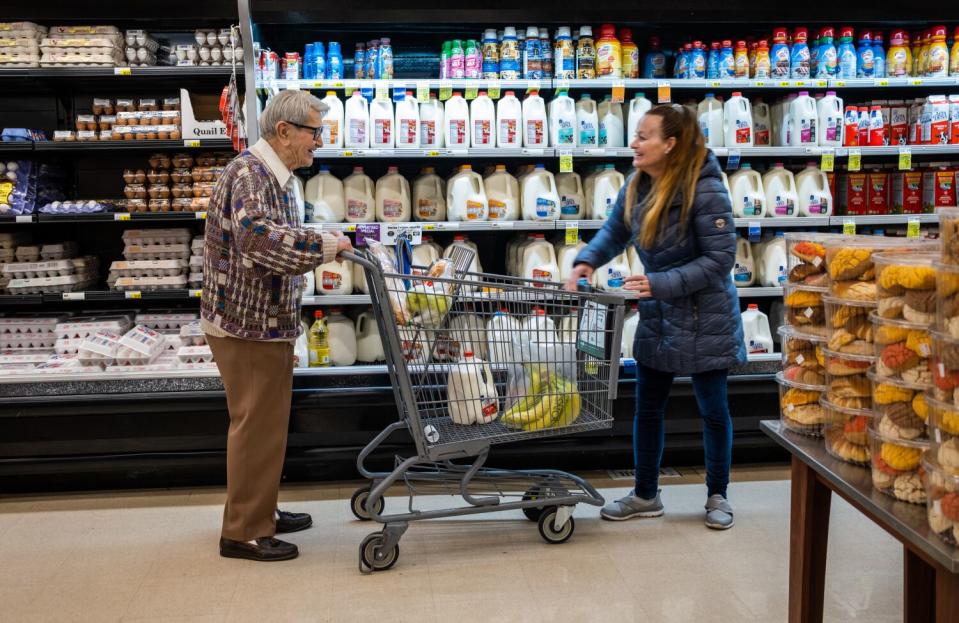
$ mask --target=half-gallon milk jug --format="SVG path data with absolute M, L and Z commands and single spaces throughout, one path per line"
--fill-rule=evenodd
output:
M 494 312 L 487 325 L 487 334 L 489 361 L 494 364 L 513 364 L 518 360 L 514 355 L 512 339 L 523 329 L 520 320 L 510 315 L 505 307 Z
M 315 269 L 315 276 L 317 293 L 325 295 L 349 295 L 353 293 L 353 275 L 352 264 L 348 262 L 339 262 L 335 260 L 319 266 Z
M 479 257 L 478 247 L 475 242 L 470 241 L 466 235 L 460 234 L 456 234 L 451 244 L 444 250 L 443 257 L 448 259 L 451 255 L 453 250 L 458 247 L 468 249 L 473 252 L 473 259 L 466 272 L 475 273 L 482 273 L 483 269 Z
M 613 164 L 607 164 L 603 170 L 594 178 L 590 219 L 606 219 L 613 211 L 620 190 L 624 183 L 624 176 L 618 171 Z
M 555 325 L 554 321 L 546 314 L 545 310 L 539 307 L 534 307 L 529 315 L 523 319 L 522 326 L 524 331 L 523 340 L 535 344 L 544 345 L 555 344 L 557 340 Z M 537 357 L 528 358 L 534 360 L 540 359 Z
M 583 94 L 580 99 L 576 104 L 576 109 L 578 133 L 578 145 L 585 148 L 598 147 L 599 143 L 599 118 L 596 103 L 588 94 Z
M 419 114 L 420 148 L 442 148 L 445 144 L 445 116 L 443 104 L 438 99 L 434 93 L 428 102 L 419 106 Z
M 523 113 L 522 103 L 515 96 L 514 91 L 506 91 L 504 97 L 497 102 L 497 146 L 503 148 L 522 148 L 522 139 L 523 127 L 522 123 Z
M 343 147 L 344 141 L 344 122 L 345 114 L 343 102 L 340 100 L 335 91 L 328 91 L 322 102 L 328 106 L 328 110 L 324 115 L 321 122 L 322 130 L 322 139 L 323 147 L 332 148 L 339 148 Z
M 545 235 L 541 233 L 533 233 L 531 242 L 523 249 L 522 265 L 520 277 L 525 279 L 555 282 L 559 280 L 559 271 L 553 246 L 545 240 Z M 542 284 L 533 284 L 537 287 L 542 287 Z
M 478 173 L 473 171 L 470 165 L 462 165 L 461 170 L 448 181 L 447 190 L 447 200 L 448 220 L 454 222 L 459 221 L 476 222 L 488 220 L 488 201 L 485 191 L 482 177 Z
M 419 112 L 417 102 L 412 91 L 407 91 L 404 98 L 396 103 L 394 125 L 396 136 L 396 148 L 415 148 L 419 146 L 420 137 L 419 132 Z
M 819 143 L 822 146 L 839 147 L 843 146 L 844 114 L 844 107 L 843 100 L 837 96 L 835 91 L 828 91 L 826 95 L 817 102 L 818 116 L 818 123 Z
M 763 287 L 782 287 L 787 277 L 787 257 L 785 239 L 782 234 L 777 234 L 772 240 L 763 245 L 761 255 L 759 259 L 760 266 L 759 275 L 759 285 Z
M 576 148 L 576 130 L 577 126 L 576 107 L 574 100 L 568 96 L 568 91 L 560 91 L 558 95 L 552 99 L 549 105 L 550 143 L 555 148 Z
M 724 116 L 722 103 L 717 100 L 713 93 L 707 93 L 705 98 L 698 106 L 698 119 L 700 127 L 706 140 L 706 146 L 711 148 L 724 146 L 724 131 L 723 122 Z
M 365 173 L 363 167 L 357 165 L 354 169 L 352 174 L 343 180 L 344 192 L 346 207 L 346 221 L 353 223 L 361 223 L 374 222 L 376 217 L 374 197 L 374 183 Z
M 471 140 L 469 106 L 467 102 L 462 96 L 461 92 L 456 91 L 445 105 L 445 135 L 446 147 L 453 148 L 469 148 Z
M 623 323 L 622 338 L 622 350 L 621 354 L 623 358 L 634 359 L 634 346 L 635 336 L 638 326 L 639 318 L 638 305 L 633 304 L 626 316 Z
M 566 244 L 563 239 L 562 243 L 555 246 L 557 261 L 559 268 L 559 277 L 558 281 L 565 283 L 571 275 L 574 261 L 577 255 L 586 245 L 582 240 L 577 240 L 576 244 Z
M 622 108 L 622 104 L 612 102 L 611 95 L 607 95 L 599 106 L 599 121 L 600 125 L 599 136 L 599 146 L 609 148 L 621 148 L 625 147 L 625 125 Z
M 337 366 L 351 366 L 357 362 L 357 343 L 354 323 L 343 315 L 341 308 L 333 307 L 327 321 L 329 346 L 332 365 Z
M 357 318 L 356 325 L 357 361 L 361 363 L 371 363 L 385 361 L 385 352 L 372 309 L 362 312 Z
M 545 169 L 545 165 L 537 164 L 535 170 L 524 178 L 522 185 L 522 211 L 524 220 L 539 221 L 554 221 L 560 218 L 560 200 L 553 174 Z
M 643 115 L 651 109 L 652 105 L 651 101 L 646 98 L 643 92 L 638 92 L 629 104 L 627 127 L 625 139 L 627 143 L 631 142 L 636 135 L 639 123 Z
M 375 188 L 376 216 L 379 222 L 409 222 L 412 218 L 411 198 L 409 184 L 405 177 L 400 174 L 397 167 L 389 166 L 387 174 L 377 180 Z
M 730 191 L 730 196 L 734 217 L 740 218 L 759 217 L 765 217 L 767 210 L 766 198 L 761 175 L 751 167 L 750 163 L 743 163 L 739 171 L 735 172 L 729 179 Z
M 445 221 L 447 217 L 446 192 L 444 180 L 436 174 L 434 167 L 425 167 L 414 181 L 412 190 L 413 210 L 414 219 L 418 221 L 431 222 Z
M 631 271 L 627 257 L 624 253 L 615 257 L 607 264 L 601 267 L 599 271 L 599 287 L 605 291 L 622 292 L 625 285 L 625 279 L 630 275 Z
M 352 276 L 354 287 L 354 291 L 363 294 L 369 294 L 369 288 L 365 270 L 359 263 L 353 263 Z
M 575 343 L 577 336 L 577 318 L 576 314 L 568 314 L 559 319 L 557 330 L 557 336 L 560 342 L 567 343 Z
M 831 192 L 827 175 L 818 168 L 816 162 L 808 162 L 806 168 L 795 177 L 798 196 L 798 216 L 832 216 L 833 198 Z
M 765 190 L 767 210 L 772 217 L 790 217 L 797 216 L 796 211 L 798 203 L 798 195 L 793 174 L 784 167 L 783 163 L 777 162 L 763 177 L 763 186 Z
M 391 148 L 395 146 L 394 119 L 394 113 L 392 101 L 387 100 L 375 100 L 369 105 L 371 134 L 370 147 L 375 148 Z
M 645 275 L 645 267 L 634 244 L 630 244 L 627 249 L 626 254 L 629 261 L 631 275 L 635 276 L 640 275 Z
M 738 287 L 749 287 L 754 285 L 756 278 L 756 269 L 751 246 L 747 239 L 739 237 L 736 244 L 736 254 L 733 275 L 734 284 Z
M 752 147 L 754 143 L 751 107 L 749 100 L 743 97 L 741 92 L 734 92 L 724 106 L 724 138 L 725 146 L 729 148 Z
M 309 367 L 309 358 L 308 335 L 309 328 L 307 325 L 301 332 L 297 338 L 294 345 L 294 367 L 299 368 Z
M 448 376 L 447 395 L 450 417 L 455 424 L 462 425 L 483 424 L 491 422 L 498 416 L 498 398 L 493 376 L 489 367 L 483 360 L 475 357 L 473 351 L 465 351 L 459 363 L 452 365 Z
M 586 217 L 584 191 L 579 173 L 571 172 L 566 173 L 560 173 L 556 175 L 556 182 L 557 188 L 560 198 L 560 209 L 561 213 L 560 218 L 564 220 L 578 220 Z
M 755 102 L 752 105 L 752 111 L 754 130 L 754 146 L 771 146 L 772 137 L 771 133 L 773 125 L 771 117 L 770 106 L 760 98 L 755 98 Z
M 370 116 L 368 101 L 361 95 L 360 91 L 354 91 L 353 95 L 347 100 L 345 110 L 345 126 L 344 147 L 349 148 L 368 148 L 370 144 L 370 130 L 369 126 Z
M 527 148 L 545 148 L 548 143 L 548 121 L 545 103 L 537 90 L 533 90 L 522 103 L 523 118 L 523 146 Z
M 518 220 L 520 213 L 520 195 L 518 181 L 506 169 L 505 165 L 497 164 L 494 172 L 484 179 L 484 184 L 487 195 L 489 210 L 488 220 L 497 222 Z
M 757 304 L 749 304 L 747 310 L 742 313 L 742 320 L 746 349 L 748 355 L 773 353 L 773 342 L 768 319 L 766 315 L 760 311 Z
M 312 222 L 342 222 L 346 215 L 343 182 L 331 174 L 328 166 L 324 165 L 320 167 L 320 172 L 308 181 L 305 188 L 305 202 L 308 219 Z
M 492 99 L 488 96 L 486 91 L 481 91 L 476 99 L 470 103 L 470 112 L 472 127 L 472 147 L 477 148 L 491 148 L 496 146 L 496 107 Z
M 791 131 L 791 146 L 814 146 L 819 144 L 819 138 L 817 133 L 818 113 L 816 102 L 807 91 L 801 91 L 790 105 Z

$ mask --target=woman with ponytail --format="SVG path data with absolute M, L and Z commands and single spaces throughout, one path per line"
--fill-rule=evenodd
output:
M 633 351 L 637 362 L 636 406 L 634 429 L 635 490 L 602 508 L 601 517 L 612 520 L 660 516 L 664 512 L 658 487 L 658 475 L 664 444 L 664 413 L 674 376 L 690 376 L 703 422 L 707 487 L 706 526 L 723 530 L 733 526 L 733 510 L 726 498 L 732 443 L 732 427 L 727 398 L 727 369 L 746 360 L 738 297 L 730 275 L 735 259 L 735 228 L 730 201 L 716 156 L 707 149 L 694 112 L 682 105 L 655 106 L 641 120 L 630 147 L 634 150 L 634 171 L 620 192 L 609 220 L 577 258 L 567 287 L 571 288 L 634 244 L 647 274 L 628 278 L 626 288 L 639 296 L 639 322 Z

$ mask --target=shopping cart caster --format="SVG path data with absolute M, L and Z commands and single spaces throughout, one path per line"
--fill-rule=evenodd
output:
M 355 517 L 363 521 L 369 521 L 371 518 L 371 514 L 367 507 L 367 501 L 371 492 L 372 486 L 363 487 L 355 491 L 351 498 L 351 510 Z M 385 505 L 385 499 L 381 496 L 374 506 L 375 514 L 379 515 L 383 512 Z
M 546 507 L 541 506 L 539 507 L 525 507 L 521 509 L 527 519 L 533 522 L 538 522 Z M 522 498 L 523 501 L 533 501 L 543 497 L 541 487 L 533 487 L 525 492 Z
M 399 545 L 395 544 L 385 552 L 383 546 L 385 538 L 383 532 L 375 532 L 366 536 L 360 544 L 360 570 L 365 573 L 376 571 L 384 571 L 389 569 L 394 566 L 398 559 L 399 555 Z
M 575 527 L 575 523 L 572 516 L 573 507 L 551 507 L 544 509 L 538 520 L 538 526 L 540 534 L 545 541 L 550 544 L 561 544 L 568 540 L 573 534 Z M 561 522 L 565 516 L 565 520 L 559 528 L 556 527 L 556 522 L 558 518 Z

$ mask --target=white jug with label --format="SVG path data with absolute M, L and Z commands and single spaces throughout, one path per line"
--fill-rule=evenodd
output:
M 724 105 L 724 140 L 726 148 L 735 148 L 752 147 L 754 143 L 753 124 L 751 105 L 748 99 L 744 98 L 740 92 L 734 92 Z
M 389 166 L 387 174 L 377 180 L 375 189 L 376 217 L 379 222 L 408 222 L 412 220 L 412 205 L 409 184 L 405 177 L 400 174 L 397 167 Z
M 480 91 L 477 98 L 470 103 L 470 112 L 472 127 L 471 135 L 473 148 L 493 148 L 496 144 L 496 105 L 489 97 L 486 91 Z
M 522 329 L 522 325 L 519 319 L 509 314 L 508 309 L 503 308 L 493 313 L 487 324 L 487 338 L 489 361 L 494 364 L 514 364 L 517 360 L 513 347 L 513 339 Z
M 586 208 L 585 195 L 581 179 L 578 173 L 572 172 L 566 173 L 560 173 L 555 176 L 557 188 L 560 199 L 560 219 L 565 220 L 580 220 L 586 217 Z
M 652 102 L 646 98 L 643 92 L 638 92 L 629 104 L 626 133 L 625 139 L 627 143 L 631 142 L 637 134 L 639 123 L 643 115 L 652 108 Z
M 626 315 L 623 322 L 622 337 L 622 358 L 634 359 L 634 343 L 639 321 L 638 305 L 634 304 Z
M 306 184 L 304 197 L 307 217 L 307 222 L 342 222 L 345 218 L 346 213 L 343 182 L 331 174 L 328 166 L 322 165 L 319 173 L 311 178 Z
M 782 287 L 787 279 L 787 256 L 785 240 L 784 236 L 780 233 L 763 245 L 759 258 L 759 285 L 763 287 Z
M 370 309 L 358 315 L 355 326 L 357 347 L 357 361 L 361 363 L 372 363 L 385 361 L 385 352 L 373 311 Z
M 614 164 L 607 164 L 602 172 L 596 176 L 593 187 L 590 218 L 605 220 L 613 211 L 619 192 L 625 182 L 624 176 L 616 170 Z
M 359 91 L 355 91 L 351 97 L 347 100 L 345 110 L 345 126 L 344 147 L 349 148 L 368 148 L 370 144 L 370 114 L 368 101 L 363 97 Z
M 749 304 L 746 311 L 742 312 L 742 321 L 747 355 L 770 354 L 774 352 L 773 341 L 767 316 L 760 311 L 757 304 Z
M 359 263 L 353 263 L 352 273 L 353 285 L 355 292 L 368 295 L 370 293 L 365 270 Z
M 546 105 L 538 91 L 533 90 L 522 103 L 523 116 L 523 147 L 528 148 L 545 148 L 548 144 L 549 129 Z
M 352 174 L 343 180 L 345 202 L 346 206 L 346 221 L 352 223 L 367 223 L 374 222 L 376 217 L 376 207 L 374 197 L 374 183 L 365 173 L 363 167 L 357 165 L 354 169 Z
M 537 164 L 535 170 L 524 178 L 521 189 L 522 197 L 522 211 L 524 220 L 545 222 L 558 220 L 560 215 L 560 200 L 553 174 L 545 169 L 545 165 Z
M 449 180 L 447 187 L 447 199 L 448 219 L 452 222 L 478 222 L 488 220 L 488 199 L 486 195 L 482 177 L 478 173 L 473 171 L 470 165 L 462 165 L 460 171 Z
M 436 174 L 434 167 L 424 167 L 419 177 L 414 181 L 412 190 L 413 216 L 416 221 L 431 222 L 445 221 L 447 217 L 446 192 L 444 180 Z
M 576 136 L 577 121 L 576 114 L 576 106 L 574 100 L 568 96 L 568 91 L 560 91 L 549 104 L 550 144 L 554 147 L 562 149 L 567 148 L 571 149 L 577 147 Z
M 308 330 L 306 326 L 297 337 L 294 346 L 294 368 L 309 368 Z M 306 323 L 301 323 L 301 325 Z
M 469 105 L 460 92 L 454 92 L 452 96 L 445 104 L 445 140 L 447 148 L 468 148 L 471 143 L 471 133 L 469 109 Z
M 394 119 L 393 103 L 389 100 L 375 100 L 369 105 L 370 117 L 370 129 L 371 133 L 370 142 L 370 148 L 393 148 L 395 144 Z
M 621 148 L 625 147 L 625 123 L 621 104 L 612 102 L 611 95 L 607 95 L 600 104 L 598 112 L 599 116 L 599 147 L 604 148 Z
M 612 292 L 624 292 L 625 280 L 631 273 L 631 271 L 628 259 L 625 253 L 615 257 L 607 264 L 601 267 L 597 272 L 599 272 L 598 280 L 600 289 Z
M 594 166 L 587 169 L 588 173 L 583 178 L 583 186 L 586 205 L 585 212 L 587 218 L 591 218 L 593 201 L 593 195 L 595 187 L 595 180 L 598 175 L 606 169 L 602 166 Z
M 767 210 L 766 197 L 761 174 L 751 168 L 750 163 L 743 163 L 740 169 L 729 177 L 730 197 L 734 217 L 738 218 L 765 217 Z
M 434 244 L 425 243 L 423 244 L 412 246 L 412 265 L 426 268 L 430 267 L 433 262 L 439 258 L 441 254 Z
M 819 142 L 820 146 L 837 147 L 843 146 L 844 134 L 844 104 L 842 99 L 837 96 L 835 91 L 827 91 L 826 95 L 817 102 L 819 130 Z
M 577 338 L 577 317 L 575 313 L 571 313 L 560 318 L 557 327 L 557 337 L 561 343 L 575 343 Z
M 589 94 L 583 94 L 580 99 L 576 104 L 577 128 L 577 138 L 578 146 L 584 148 L 595 148 L 599 146 L 599 117 L 596 102 L 592 100 Z
M 531 235 L 532 241 L 522 249 L 522 260 L 520 277 L 524 279 L 557 282 L 559 278 L 559 271 L 553 246 L 545 239 L 545 235 L 541 233 L 535 233 Z M 542 284 L 534 284 L 535 286 L 540 288 Z
M 343 102 L 340 100 L 335 91 L 327 91 L 326 95 L 321 101 L 328 106 L 328 110 L 324 115 L 321 122 L 322 132 L 322 143 L 324 148 L 342 148 L 344 144 L 344 127 L 345 111 Z
M 463 352 L 472 352 L 481 359 L 488 360 L 487 328 L 485 323 L 476 313 L 462 313 L 453 317 L 449 322 L 449 332 L 452 344 L 451 355 L 457 359 Z
M 798 216 L 831 216 L 833 209 L 833 199 L 827 175 L 819 169 L 815 162 L 808 162 L 806 168 L 795 177 L 798 196 Z
M 768 170 L 763 177 L 763 186 L 765 190 L 767 211 L 771 217 L 792 217 L 797 216 L 796 210 L 798 203 L 798 195 L 794 177 L 791 171 L 786 170 L 782 162 L 776 162 L 772 169 Z
M 470 241 L 466 235 L 460 234 L 456 234 L 451 244 L 444 250 L 443 257 L 449 258 L 453 250 L 458 247 L 469 249 L 473 252 L 473 259 L 466 272 L 474 273 L 483 273 L 483 268 L 479 258 L 478 245 L 474 242 Z
M 418 104 L 412 91 L 407 91 L 403 99 L 396 102 L 394 126 L 396 139 L 395 143 L 397 148 L 419 148 L 420 141 Z
M 324 295 L 349 295 L 353 293 L 353 273 L 352 264 L 348 262 L 339 262 L 335 260 L 328 263 L 322 264 L 315 269 L 315 276 L 317 293 Z
M 335 307 L 330 310 L 330 314 L 327 320 L 328 334 L 328 339 L 331 361 L 334 366 L 351 366 L 357 362 L 357 347 L 356 332 L 354 323 L 343 315 L 340 308 Z
M 472 351 L 466 351 L 459 363 L 450 366 L 447 385 L 447 399 L 450 417 L 455 424 L 464 425 L 485 424 L 493 421 L 498 415 L 499 400 L 493 376 L 488 364 L 476 357 Z
M 419 105 L 419 124 L 420 148 L 428 149 L 437 148 L 443 148 L 445 144 L 445 114 L 443 105 L 433 93 L 428 102 Z
M 757 97 L 752 105 L 752 111 L 754 131 L 754 146 L 772 146 L 772 131 L 773 123 L 769 104 L 765 103 L 762 98 Z
M 315 276 L 313 271 L 309 271 L 303 275 L 303 296 L 311 296 L 315 295 L 316 291 L 316 287 Z
M 557 343 L 556 329 L 554 321 L 546 314 L 545 310 L 539 307 L 534 307 L 529 315 L 524 318 L 522 324 L 524 332 L 522 339 L 523 341 L 544 346 Z M 534 356 L 529 358 L 534 360 L 539 358 Z M 532 350 L 531 354 L 535 355 L 536 351 Z
M 645 275 L 645 267 L 641 260 L 638 252 L 634 244 L 629 244 L 626 254 L 629 261 L 631 275 L 636 276 Z
M 756 280 L 756 268 L 751 246 L 747 239 L 739 237 L 736 244 L 736 252 L 735 263 L 732 272 L 733 280 L 736 287 L 750 287 L 754 285 Z
M 780 132 L 779 130 L 780 142 L 776 146 L 791 146 L 793 142 L 792 102 L 797 98 L 796 94 L 789 94 L 781 104 L 779 115 Z
M 712 148 L 724 146 L 724 127 L 723 122 L 724 118 L 723 105 L 720 101 L 716 99 L 713 93 L 706 93 L 705 99 L 698 104 L 698 117 L 699 125 L 705 138 L 705 142 L 706 146 Z
M 791 146 L 807 147 L 819 145 L 819 137 L 817 132 L 818 118 L 819 117 L 816 102 L 807 91 L 801 91 L 798 96 L 790 103 L 791 135 Z
M 566 244 L 565 241 L 555 246 L 558 268 L 559 266 L 559 281 L 565 283 L 571 275 L 575 259 L 578 254 L 587 245 L 583 241 L 578 239 L 575 244 Z
M 484 179 L 484 184 L 487 196 L 489 209 L 489 221 L 501 222 L 518 220 L 520 215 L 520 194 L 518 181 L 506 169 L 505 165 L 497 164 L 494 172 Z
M 501 148 L 510 148 L 517 149 L 522 147 L 523 125 L 523 112 L 522 104 L 515 96 L 514 91 L 506 91 L 504 97 L 497 102 L 497 146 Z

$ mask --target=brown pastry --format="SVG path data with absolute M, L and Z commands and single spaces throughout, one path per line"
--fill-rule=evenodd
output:
M 893 403 L 893 405 L 886 405 L 888 407 L 895 405 L 900 405 L 896 408 L 889 408 L 883 415 L 891 420 L 896 426 L 904 428 L 921 428 L 925 426 L 924 421 L 916 415 L 911 406 L 911 403 Z
M 905 303 L 905 297 L 899 296 L 892 296 L 884 298 L 880 298 L 878 305 L 878 315 L 883 318 L 895 319 L 901 317 L 902 313 L 902 309 Z
M 829 350 L 838 351 L 844 346 L 855 341 L 855 336 L 844 329 L 835 330 L 828 341 L 828 346 Z
M 811 275 L 806 278 L 803 283 L 808 286 L 825 287 L 829 285 L 830 279 L 827 273 L 820 273 L 822 274 Z
M 942 311 L 944 317 L 949 318 L 959 315 L 959 296 L 955 294 L 941 299 L 940 304 Z
M 917 311 L 924 313 L 934 313 L 936 309 L 936 291 L 933 289 L 927 289 L 923 290 L 908 290 L 905 294 L 905 304 Z
M 809 385 L 816 385 L 821 386 L 825 384 L 825 378 L 823 374 L 816 370 L 810 369 L 797 365 L 790 365 L 785 368 L 783 372 L 784 378 L 788 380 Z
M 866 409 L 870 408 L 872 403 L 870 398 L 866 397 L 847 397 L 836 395 L 828 391 L 827 395 L 827 399 L 833 404 L 841 408 L 854 409 Z
M 824 309 L 821 305 L 817 307 L 811 307 L 795 308 L 791 307 L 787 309 L 787 315 L 790 324 L 797 326 L 810 325 L 821 325 L 824 320 Z
M 822 407 L 818 404 L 808 404 L 795 407 L 789 405 L 784 411 L 784 415 L 789 419 L 804 425 L 813 425 L 822 424 L 825 420 L 825 415 Z
M 868 317 L 869 308 L 849 305 L 841 305 L 836 308 L 831 320 L 832 326 L 837 328 L 846 326 L 849 322 L 858 317 Z
M 953 344 L 948 342 L 940 342 L 937 358 L 944 365 L 947 370 L 954 370 L 959 369 L 959 346 Z
M 919 311 L 907 304 L 903 306 L 902 315 L 905 320 L 918 324 L 932 324 L 935 320 L 935 313 L 927 313 Z
M 795 266 L 791 269 L 788 277 L 790 282 L 795 283 L 802 283 L 809 277 L 824 274 L 824 265 L 816 266 L 810 263 L 802 263 Z
M 833 379 L 829 386 L 829 392 L 833 395 L 844 397 L 870 397 L 872 388 L 871 384 L 867 377 L 861 375 L 856 376 L 850 376 Z
M 874 337 L 874 329 L 873 325 L 866 316 L 857 316 L 850 321 L 844 328 L 858 339 L 864 340 L 868 342 L 872 342 Z
M 870 366 L 870 362 L 834 357 L 826 357 L 826 372 L 835 376 L 849 376 L 859 374 L 863 374 Z
M 828 269 L 831 276 L 835 281 L 842 281 L 858 279 L 873 268 L 872 249 L 859 247 L 845 247 L 840 249 L 828 260 Z
M 838 351 L 844 354 L 871 356 L 874 354 L 874 348 L 872 343 L 862 340 L 854 340 L 854 341 L 843 346 Z
M 809 348 L 796 351 L 790 351 L 786 362 L 792 364 L 796 364 L 806 368 L 814 369 L 820 367 L 816 357 L 816 352 L 814 347 L 809 347 Z
M 904 342 L 887 345 L 880 353 L 880 358 L 883 365 L 890 370 L 895 372 L 913 367 L 919 363 L 919 358 L 918 354 L 909 349 Z

